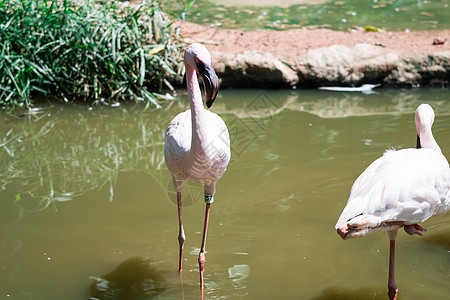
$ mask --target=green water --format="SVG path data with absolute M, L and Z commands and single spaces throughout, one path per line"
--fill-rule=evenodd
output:
M 348 30 L 353 26 L 364 27 L 368 25 L 391 31 L 448 29 L 450 25 L 450 0 L 433 1 L 421 0 L 378 0 L 362 1 L 358 0 L 326 1 L 312 0 L 308 1 L 292 1 L 300 4 L 279 7 L 274 3 L 262 4 L 257 1 L 243 1 L 238 4 L 231 5 L 220 1 L 196 1 L 186 16 L 186 21 L 222 28 L 231 28 L 244 30 L 269 29 L 281 30 L 292 28 L 329 28 L 335 30 Z M 183 1 L 162 1 L 162 7 L 166 10 L 177 16 L 181 13 L 184 8 Z
M 436 112 L 434 134 L 446 157 L 450 157 L 450 90 L 426 90 L 390 91 L 381 89 L 371 95 L 317 91 L 262 91 L 252 90 L 222 91 L 211 109 L 221 115 L 229 127 L 232 143 L 232 160 L 227 171 L 218 184 L 215 200 L 211 207 L 211 216 L 206 249 L 205 299 L 387 299 L 388 236 L 381 231 L 360 239 L 342 241 L 333 227 L 344 206 L 352 183 L 365 167 L 390 147 L 415 147 L 414 110 L 422 101 L 431 104 Z M 178 113 L 188 108 L 187 96 L 182 91 L 181 100 L 163 104 L 163 109 L 143 111 L 141 105 L 122 105 L 118 107 L 44 106 L 34 115 L 17 118 L 3 112 L 0 119 L 0 299 L 86 299 L 103 294 L 90 288 L 95 279 L 105 275 L 111 281 L 135 281 L 134 292 L 122 298 L 112 297 L 112 290 L 105 299 L 200 299 L 197 258 L 201 240 L 204 211 L 200 184 L 185 185 L 183 216 L 186 233 L 185 256 L 182 289 L 177 269 L 178 245 L 177 211 L 169 173 L 163 161 L 164 130 L 169 121 Z M 411 236 L 400 231 L 397 243 L 396 275 L 400 299 L 447 299 L 450 292 L 450 213 L 429 220 L 422 225 L 428 229 L 424 237 Z M 111 274 L 121 264 L 120 270 Z

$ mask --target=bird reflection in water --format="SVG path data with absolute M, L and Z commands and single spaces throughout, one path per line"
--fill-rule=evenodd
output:
M 90 300 L 117 300 L 121 299 L 125 300 L 150 299 L 158 298 L 160 294 L 167 290 L 167 280 L 165 274 L 154 267 L 154 263 L 150 259 L 146 259 L 142 257 L 133 257 L 121 263 L 115 270 L 100 277 L 93 276 L 89 278 L 94 280 L 90 287 Z
M 311 299 L 314 300 L 333 300 L 337 299 L 346 300 L 385 300 L 386 298 L 384 290 L 374 287 L 364 287 L 355 289 L 339 287 L 329 287 L 322 291 L 322 295 L 316 298 Z

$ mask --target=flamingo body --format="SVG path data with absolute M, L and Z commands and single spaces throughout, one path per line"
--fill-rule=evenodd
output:
M 433 216 L 441 215 L 450 209 L 450 171 L 449 164 L 435 140 L 433 136 L 431 128 L 434 121 L 434 110 L 427 104 L 421 104 L 417 109 L 415 115 L 415 123 L 418 140 L 416 149 L 387 150 L 384 155 L 376 160 L 357 178 L 352 187 L 348 201 L 335 227 L 339 235 L 344 239 L 361 237 L 372 232 L 382 230 L 387 231 L 390 241 L 388 288 L 388 295 L 391 300 L 397 299 L 398 289 L 394 279 L 395 253 L 395 241 L 399 228 L 403 228 L 410 235 L 416 234 L 421 235 L 426 230 L 418 224 Z
M 226 126 L 224 122 L 218 115 L 207 110 L 204 110 L 205 117 L 208 121 L 208 130 L 204 136 L 204 143 L 206 147 L 199 151 L 191 152 L 192 130 L 191 109 L 177 115 L 169 124 L 166 131 L 164 153 L 166 164 L 169 170 L 176 181 L 181 182 L 188 180 L 204 183 L 206 188 L 219 180 L 225 172 L 230 159 L 230 137 Z M 175 186 L 177 192 L 181 192 L 182 186 Z
M 361 237 L 373 231 L 398 229 L 404 225 L 409 225 L 423 222 L 433 216 L 442 214 L 450 209 L 450 199 L 449 195 L 450 183 L 450 171 L 448 162 L 442 154 L 432 149 L 423 148 L 419 149 L 387 150 L 383 156 L 374 161 L 356 180 L 352 187 L 348 202 L 337 223 L 336 228 L 346 234 L 343 238 Z
M 179 224 L 179 272 L 182 272 L 183 251 L 185 236 L 183 227 L 181 207 L 181 193 L 185 181 L 189 180 L 204 183 L 204 193 L 206 205 L 203 234 L 199 257 L 200 285 L 203 294 L 203 275 L 205 260 L 205 252 L 210 206 L 213 201 L 217 182 L 225 172 L 230 160 L 230 139 L 227 127 L 222 119 L 216 114 L 204 109 L 197 74 L 202 76 L 205 89 L 206 104 L 209 109 L 215 99 L 219 88 L 219 80 L 212 66 L 210 53 L 202 44 L 194 43 L 187 47 L 184 54 L 185 67 L 190 109 L 177 115 L 169 124 L 166 131 L 164 153 L 166 164 L 172 175 L 174 187 L 177 193 L 177 200 Z

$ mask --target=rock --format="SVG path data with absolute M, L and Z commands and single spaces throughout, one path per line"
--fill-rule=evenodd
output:
M 383 48 L 367 44 L 358 44 L 351 48 L 340 45 L 320 48 L 309 51 L 300 65 L 299 72 L 300 86 L 307 87 L 314 87 L 326 85 L 357 86 L 367 83 L 381 83 L 385 86 L 393 87 L 422 85 L 429 86 L 440 86 L 449 84 L 450 72 L 450 52 L 443 52 L 426 55 L 422 54 L 400 54 L 389 52 Z
M 358 44 L 351 48 L 341 45 L 336 45 L 311 50 L 306 55 L 304 61 L 300 62 L 299 74 L 301 86 L 306 86 L 315 87 L 321 85 L 331 85 L 354 86 L 366 83 L 379 83 L 395 69 L 400 57 L 395 54 L 387 52 L 383 47 L 379 47 L 368 44 Z
M 384 80 L 384 85 L 390 87 L 409 86 L 448 86 L 450 78 L 450 51 L 431 54 L 418 54 L 404 55 L 401 61 L 397 66 Z
M 438 38 L 434 38 L 432 44 L 433 45 L 441 45 L 445 44 L 446 40 L 445 38 L 437 37 Z
M 266 30 L 247 31 L 209 27 L 187 22 L 180 22 L 182 35 L 191 41 L 206 42 L 209 50 L 213 53 L 221 53 L 219 65 L 216 55 L 213 54 L 214 67 L 221 69 L 218 74 L 223 80 L 223 86 L 239 88 L 281 88 L 295 86 L 308 88 L 328 85 L 337 86 L 357 86 L 380 83 L 384 86 L 396 87 L 427 86 L 450 86 L 450 42 L 450 34 L 448 30 L 423 31 L 379 32 L 367 31 L 362 28 L 354 27 L 347 32 L 322 29 L 308 30 L 304 28 L 274 31 Z
M 211 55 L 215 58 L 214 67 L 217 74 L 222 81 L 221 86 L 226 87 L 257 88 L 286 88 L 294 86 L 298 81 L 297 73 L 270 53 L 255 51 L 247 51 L 238 53 L 215 53 Z

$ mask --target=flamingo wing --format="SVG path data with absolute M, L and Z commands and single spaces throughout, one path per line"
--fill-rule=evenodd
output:
M 353 227 L 376 227 L 383 222 L 390 222 L 401 221 L 406 225 L 422 222 L 432 216 L 444 213 L 450 209 L 449 191 L 450 187 L 450 171 L 448 162 L 442 154 L 432 149 L 406 149 L 398 151 L 390 150 L 386 151 L 384 155 L 372 163 L 358 178 L 353 185 L 350 194 L 349 200 L 336 225 L 336 229 L 351 220 Z
M 165 137 L 164 156 L 167 167 L 174 177 L 182 179 L 184 172 L 185 174 L 184 164 L 191 148 L 192 130 L 192 126 L 190 109 L 177 115 L 169 124 L 166 130 Z

